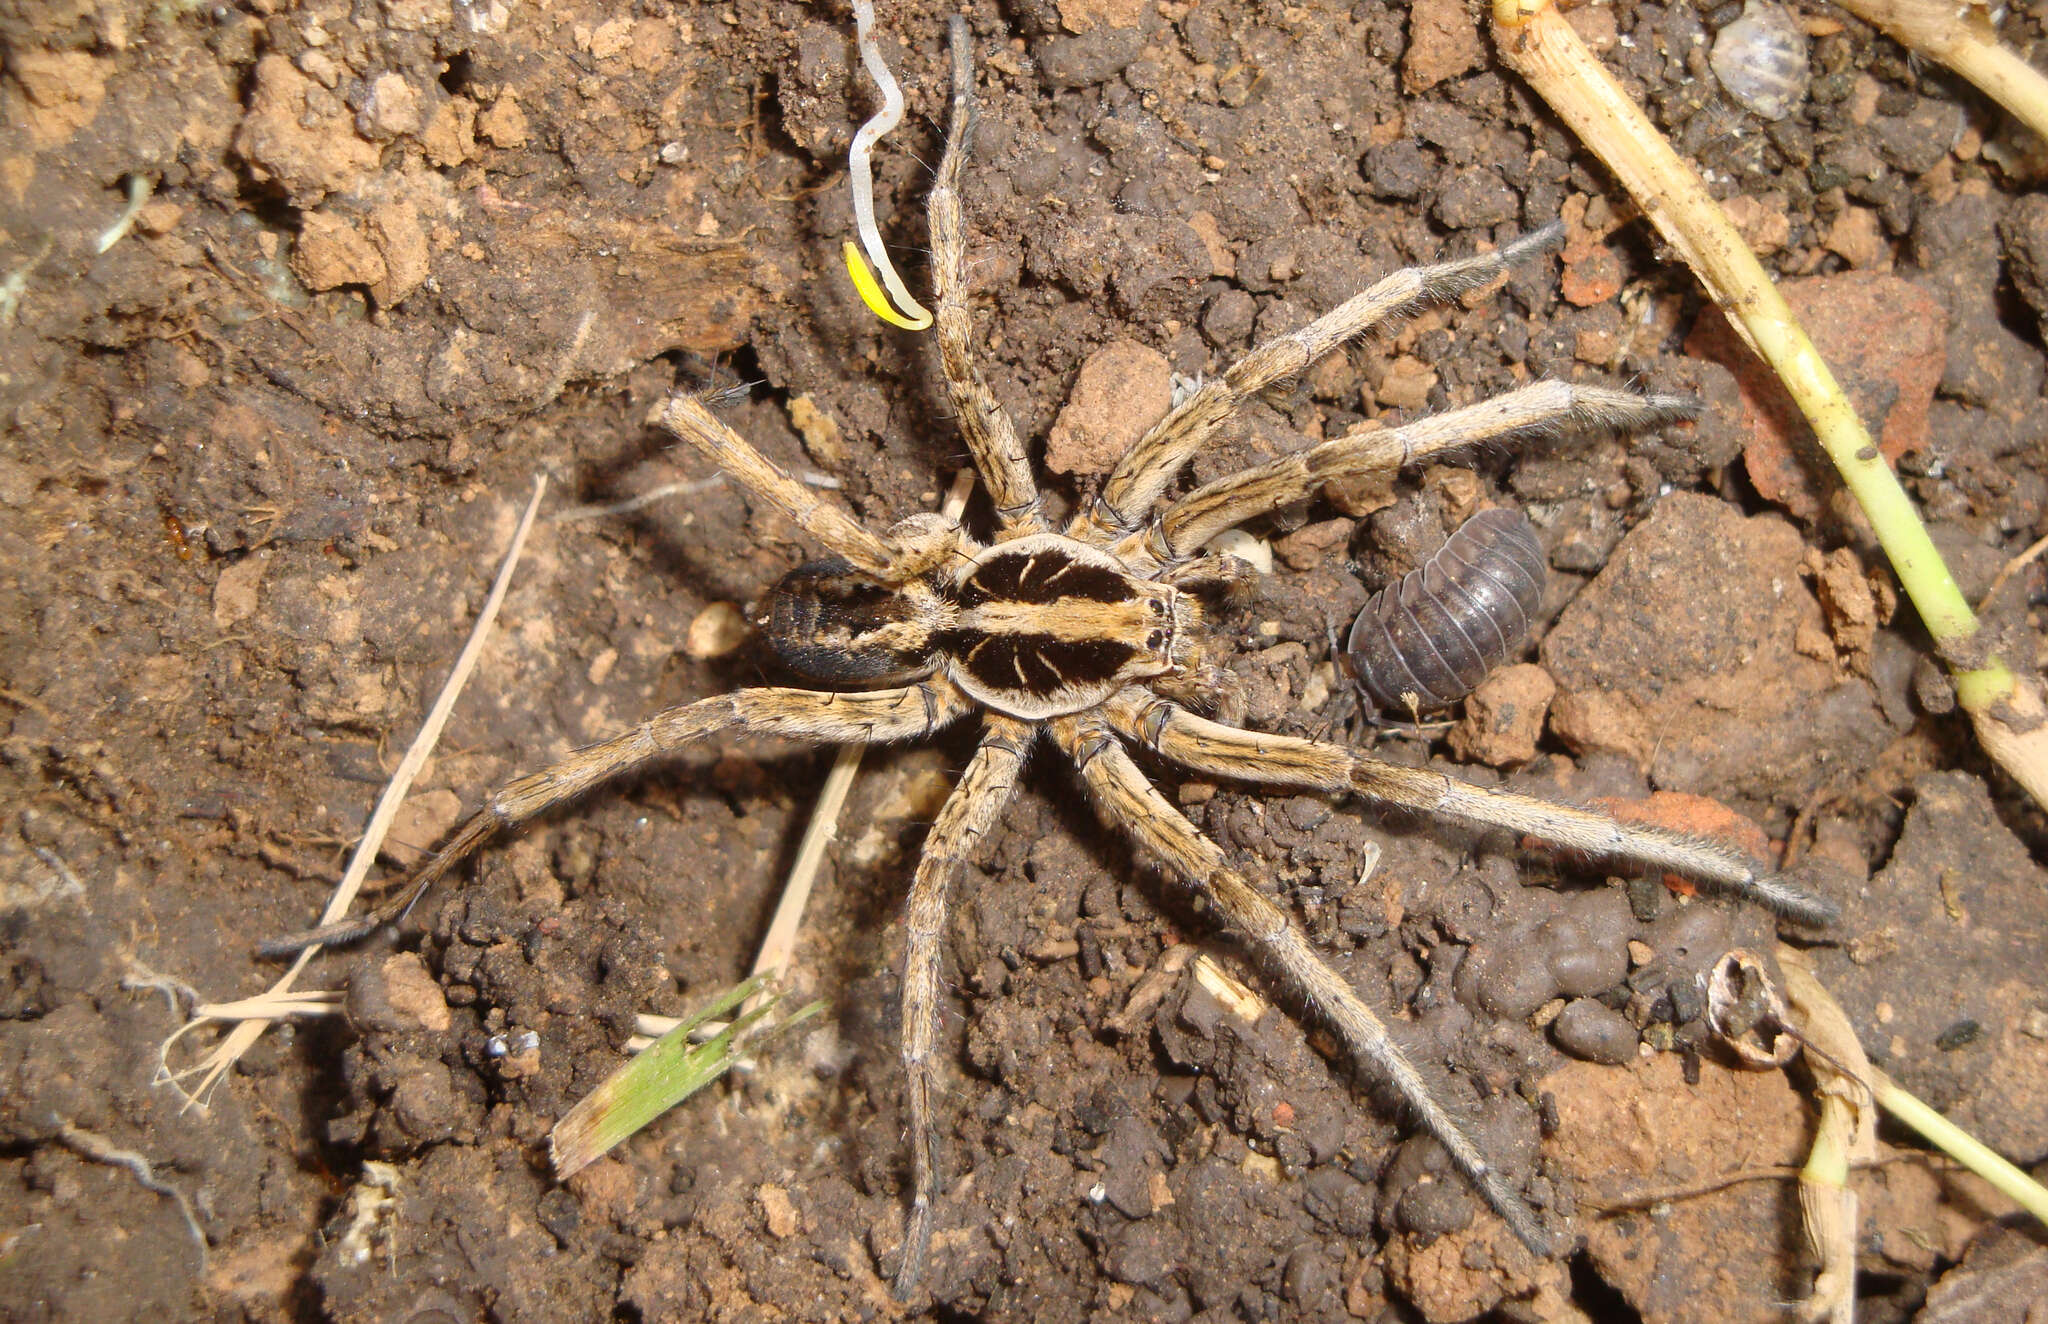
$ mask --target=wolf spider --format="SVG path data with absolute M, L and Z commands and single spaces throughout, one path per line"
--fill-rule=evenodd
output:
M 1062 532 L 1050 529 L 1020 437 L 976 367 L 963 281 L 964 241 L 959 185 L 975 108 L 965 21 L 953 20 L 950 126 L 928 206 L 939 353 L 945 388 L 996 514 L 992 540 L 983 543 L 945 515 L 917 514 L 878 534 L 782 471 L 687 393 L 669 397 L 652 420 L 698 450 L 832 554 L 789 573 L 774 590 L 766 633 L 789 666 L 824 683 L 884 686 L 861 691 L 755 687 L 679 706 L 497 789 L 391 901 L 365 918 L 299 936 L 280 946 L 351 940 L 403 915 L 431 885 L 500 831 L 712 734 L 734 731 L 821 742 L 876 743 L 923 737 L 978 713 L 982 738 L 961 779 L 932 824 L 910 886 L 902 993 L 902 1059 L 907 1078 L 914 1189 L 898 1284 L 906 1292 L 919 1278 L 932 1232 L 936 1166 L 932 1103 L 941 952 L 951 879 L 1011 800 L 1028 754 L 1043 736 L 1072 762 L 1099 815 L 1155 855 L 1195 893 L 1206 897 L 1303 1006 L 1320 1015 L 1358 1065 L 1390 1084 L 1507 1225 L 1538 1254 L 1552 1251 L 1552 1237 L 1394 1042 L 1378 1014 L 1316 953 L 1289 914 L 1249 883 L 1143 774 L 1126 746 L 1137 746 L 1204 777 L 1363 796 L 1402 808 L 1531 835 L 1588 856 L 1681 873 L 1801 919 L 1825 922 L 1834 908 L 1713 843 L 1378 760 L 1329 742 L 1242 731 L 1182 706 L 1215 671 L 1201 660 L 1203 613 L 1194 596 L 1244 583 L 1249 566 L 1203 549 L 1220 532 L 1314 496 L 1329 481 L 1386 470 L 1465 445 L 1581 424 L 1628 431 L 1692 416 L 1693 400 L 1543 382 L 1399 427 L 1324 442 L 1203 485 L 1154 510 L 1192 456 L 1249 396 L 1290 377 L 1380 322 L 1479 287 L 1554 240 L 1555 227 L 1477 257 L 1396 272 L 1309 325 L 1258 347 L 1150 427 Z

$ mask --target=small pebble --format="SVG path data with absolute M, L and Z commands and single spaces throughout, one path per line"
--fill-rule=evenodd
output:
M 786 1240 L 801 1229 L 801 1221 L 786 1190 L 771 1184 L 762 1184 L 756 1192 L 769 1233 L 779 1240 Z
M 427 1144 L 450 1138 L 463 1116 L 463 1109 L 455 1091 L 451 1073 L 445 1064 L 429 1058 L 401 1056 L 392 1060 L 392 1065 L 401 1078 L 388 1103 L 390 1117 L 404 1137 L 417 1144 Z
M 1608 1065 L 1622 1065 L 1635 1058 L 1638 1039 L 1637 1031 L 1624 1016 L 1593 999 L 1581 998 L 1568 1003 L 1551 1026 L 1551 1032 L 1559 1047 L 1577 1058 Z
M 1048 434 L 1045 456 L 1046 466 L 1056 473 L 1107 474 L 1143 432 L 1167 413 L 1172 404 L 1171 363 L 1158 351 L 1129 340 L 1115 340 L 1097 351 L 1083 364 L 1067 402 Z
M 1556 979 L 1550 968 L 1549 952 L 1543 944 L 1525 940 L 1489 945 L 1486 950 L 1475 949 L 1473 956 L 1479 962 L 1474 986 L 1480 1006 L 1492 1015 L 1509 1020 L 1524 1020 L 1559 993 Z
M 730 602 L 718 602 L 705 607 L 692 621 L 687 631 L 685 649 L 692 658 L 703 660 L 725 656 L 738 648 L 748 636 L 748 625 L 739 609 Z
M 1547 671 L 1538 665 L 1525 663 L 1505 667 L 1490 676 L 1466 698 L 1464 718 L 1449 736 L 1450 748 L 1458 758 L 1498 767 L 1516 766 L 1532 760 L 1557 686 Z
M 446 1031 L 452 1023 L 445 997 L 420 956 L 414 953 L 397 953 L 380 962 L 365 962 L 352 973 L 345 996 L 345 1013 L 359 1033 L 393 1035 L 426 1032 L 436 1034 Z
M 1550 967 L 1558 992 L 1569 998 L 1592 997 L 1622 982 L 1629 970 L 1626 940 L 1633 920 L 1625 897 L 1610 889 L 1597 889 L 1570 897 L 1561 913 L 1544 924 L 1538 935 L 1550 954 Z

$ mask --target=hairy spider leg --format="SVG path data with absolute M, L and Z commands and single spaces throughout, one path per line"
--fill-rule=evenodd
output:
M 973 324 L 965 299 L 965 242 L 959 186 L 963 165 L 970 152 L 975 112 L 972 83 L 971 42 L 965 19 L 955 16 L 949 26 L 952 60 L 952 102 L 944 151 L 928 201 L 928 221 L 937 309 L 935 314 L 941 372 L 963 436 L 988 491 L 1002 527 L 999 541 L 1045 530 L 1027 452 L 1011 418 L 982 377 L 973 357 Z
M 1354 1062 L 1391 1085 L 1418 1120 L 1521 1241 L 1536 1255 L 1552 1255 L 1555 1241 L 1451 1112 L 1437 1099 L 1420 1072 L 1389 1035 L 1385 1025 L 1341 976 L 1319 957 L 1297 925 L 1279 907 L 1229 867 L 1220 848 L 1203 836 L 1145 777 L 1119 742 L 1110 723 L 1091 713 L 1054 721 L 1054 736 L 1073 759 L 1102 818 L 1157 856 L 1193 891 L 1212 900 L 1235 932 L 1275 971 L 1309 1010 L 1324 1019 L 1337 1033 Z
M 933 1052 L 940 1011 L 942 941 L 948 925 L 950 883 L 1012 798 L 1038 726 L 990 712 L 978 750 L 942 808 L 925 841 L 907 901 L 905 962 L 901 987 L 901 1057 L 906 1076 L 908 1124 L 913 1160 L 913 1200 L 904 1238 L 896 1288 L 899 1296 L 909 1296 L 921 1276 L 932 1235 L 937 1178 L 936 1133 L 932 1103 L 937 1073 Z
M 1591 426 L 1613 431 L 1639 430 L 1694 416 L 1698 411 L 1697 400 L 1675 395 L 1647 395 L 1555 381 L 1544 381 L 1395 428 L 1348 434 L 1219 478 L 1172 502 L 1144 532 L 1132 534 L 1113 550 L 1129 561 L 1146 555 L 1170 565 L 1195 554 L 1220 532 L 1288 505 L 1310 499 L 1331 481 L 1396 468 L 1461 447 L 1506 438 L 1539 435 L 1571 426 Z
M 578 750 L 555 764 L 498 787 L 461 826 L 454 837 L 418 870 L 391 900 L 362 916 L 274 940 L 260 949 L 266 956 L 288 955 L 309 946 L 352 942 L 404 916 L 435 882 L 502 830 L 521 823 L 600 784 L 633 771 L 707 737 L 731 731 L 822 743 L 883 743 L 924 737 L 969 714 L 976 706 L 941 676 L 920 684 L 864 693 L 842 693 L 783 688 L 747 689 L 668 709 L 628 730 Z
M 1093 502 L 1074 518 L 1068 534 L 1084 540 L 1114 541 L 1138 526 L 1194 453 L 1211 441 L 1219 427 L 1253 394 L 1302 371 L 1329 352 L 1377 324 L 1487 284 L 1512 264 L 1561 242 L 1563 225 L 1555 222 L 1493 252 L 1431 266 L 1409 268 L 1395 272 L 1308 325 L 1256 347 L 1219 377 L 1210 380 L 1139 439 L 1120 461 Z
M 1757 868 L 1740 852 L 1701 838 L 1655 828 L 1626 825 L 1595 812 L 1500 790 L 1478 787 L 1442 773 L 1388 763 L 1330 743 L 1241 730 L 1205 719 L 1135 686 L 1124 690 L 1103 706 L 1107 721 L 1127 738 L 1196 773 L 1264 784 L 1356 793 L 1414 811 L 1527 834 L 1592 857 L 1679 873 L 1803 923 L 1826 924 L 1838 917 L 1837 905 L 1804 891 L 1774 872 Z
M 874 534 L 843 509 L 787 473 L 709 411 L 695 395 L 676 392 L 652 412 L 648 420 L 697 450 L 751 493 L 777 509 L 829 551 L 884 582 L 902 582 L 903 550 L 894 541 Z

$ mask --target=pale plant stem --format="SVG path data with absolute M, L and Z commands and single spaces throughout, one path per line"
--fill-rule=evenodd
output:
M 1841 7 L 1879 27 L 1906 47 L 1948 65 L 2000 104 L 2036 134 L 2048 139 L 2048 77 L 1996 40 L 1987 20 L 1965 12 L 1964 0 L 1839 0 Z
M 1822 1047 L 1829 1057 L 1838 1059 L 1835 1075 L 1858 1086 L 1854 1093 L 1837 1088 L 1836 1093 L 1850 1099 L 1866 1088 L 1878 1107 L 1898 1119 L 1971 1172 L 1978 1175 L 2041 1222 L 2048 1226 L 2048 1189 L 1933 1108 L 1900 1087 L 1863 1056 L 1843 1011 L 1814 974 L 1809 956 L 1781 943 L 1777 950 L 1796 1032 L 1816 1035 L 1811 1046 Z
M 1907 594 L 1952 670 L 1957 695 L 1986 749 L 2043 805 L 2048 807 L 2048 724 L 2033 721 L 2043 710 L 2035 680 L 2016 675 L 1981 645 L 1974 616 L 1901 485 L 1773 283 L 1692 168 L 1681 159 L 1548 0 L 1494 0 L 1495 36 L 1503 59 L 1534 88 L 1566 124 L 1605 162 L 1662 237 L 1689 265 L 1745 342 L 1777 373 L 1862 508 Z

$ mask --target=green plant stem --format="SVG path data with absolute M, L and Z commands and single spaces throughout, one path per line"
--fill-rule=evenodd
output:
M 2048 1190 L 1935 1110 L 1906 1091 L 1879 1070 L 1871 1068 L 1871 1082 L 1879 1106 L 2021 1206 L 2043 1224 L 2048 1226 Z
M 1693 170 L 1683 161 L 1547 0 L 1494 0 L 1494 31 L 1500 53 L 1623 184 L 1663 239 L 1685 260 L 1749 346 L 1778 374 L 1865 513 L 1902 586 L 1953 671 L 1957 695 L 1989 752 L 2040 802 L 2048 805 L 2048 725 L 2028 725 L 2042 707 L 2038 695 L 1980 645 L 1976 619 L 1899 482 L 1763 268 Z

